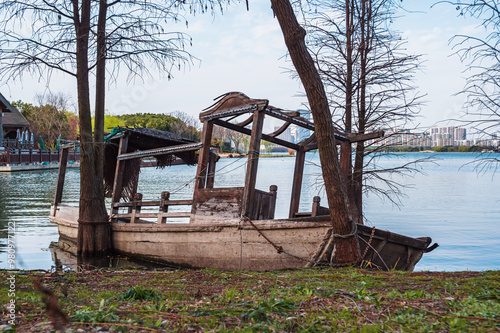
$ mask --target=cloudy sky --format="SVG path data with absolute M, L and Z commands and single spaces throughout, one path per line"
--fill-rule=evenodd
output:
M 254 98 L 268 98 L 273 106 L 297 110 L 306 100 L 298 96 L 303 91 L 300 83 L 290 77 L 286 70 L 292 66 L 286 59 L 286 50 L 277 20 L 273 17 L 269 0 L 250 0 L 250 11 L 246 11 L 245 4 L 229 7 L 222 16 L 198 15 L 189 19 L 189 28 L 184 23 L 170 26 L 173 31 L 185 31 L 193 37 L 193 46 L 187 50 L 201 60 L 185 70 L 175 72 L 172 80 L 155 77 L 126 84 L 123 79 L 109 86 L 107 93 L 107 109 L 109 114 L 120 114 L 141 112 L 167 113 L 179 110 L 196 117 L 202 109 L 212 104 L 212 99 L 228 91 L 241 91 Z M 434 1 L 403 1 L 407 10 L 394 22 L 394 26 L 408 41 L 407 47 L 409 53 L 423 54 L 425 65 L 422 72 L 416 77 L 416 83 L 422 93 L 427 94 L 418 122 L 422 126 L 447 125 L 438 121 L 458 116 L 463 101 L 463 97 L 453 97 L 464 85 L 464 67 L 453 53 L 449 40 L 453 35 L 477 30 L 478 22 L 456 16 L 458 12 L 453 6 L 442 4 L 431 8 Z M 11 101 L 20 99 L 26 102 L 34 102 L 35 93 L 43 93 L 49 89 L 53 92 L 63 92 L 70 95 L 76 103 L 76 83 L 73 78 L 54 74 L 48 87 L 42 78 L 25 76 L 23 81 L 0 85 L 0 92 Z

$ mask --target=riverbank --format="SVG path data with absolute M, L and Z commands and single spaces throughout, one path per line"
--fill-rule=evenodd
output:
M 43 304 L 40 293 L 35 290 L 36 280 L 40 283 L 39 289 L 55 296 L 50 302 L 52 313 L 59 308 L 70 321 L 66 326 L 68 332 L 151 332 L 199 332 L 206 331 L 229 332 L 291 332 L 350 331 L 363 332 L 464 331 L 491 332 L 500 330 L 500 271 L 472 272 L 377 272 L 359 269 L 345 268 L 341 269 L 309 269 L 290 271 L 258 273 L 252 272 L 225 272 L 213 270 L 149 270 L 97 270 L 58 273 L 29 271 L 15 273 L 17 328 L 19 332 L 45 332 L 51 330 L 50 317 Z M 9 286 L 2 283 L 0 297 L 2 308 L 2 323 L 8 322 Z M 7 281 L 9 271 L 0 271 L 1 281 Z

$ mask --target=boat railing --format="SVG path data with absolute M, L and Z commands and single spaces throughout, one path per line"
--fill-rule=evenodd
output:
M 321 203 L 321 199 L 319 196 L 315 196 L 313 199 L 312 209 L 311 212 L 299 212 L 295 213 L 294 217 L 313 217 L 329 215 L 329 209 L 326 207 L 321 206 L 320 201 Z
M 239 223 L 244 213 L 244 208 L 243 200 L 245 189 L 244 187 L 232 187 L 230 188 L 202 188 L 198 190 L 193 207 L 193 217 L 192 222 L 215 223 L 232 221 L 230 222 Z M 246 217 L 252 220 L 267 220 L 274 219 L 277 195 L 277 185 L 271 185 L 269 192 L 256 189 L 254 190 L 253 199 L 250 203 L 247 212 Z
M 257 220 L 274 219 L 276 205 L 277 193 L 277 185 L 271 185 L 269 192 L 259 190 L 255 190 L 254 198 L 252 207 L 250 211 L 251 213 L 249 217 L 252 219 Z
M 157 220 L 157 223 L 166 223 L 168 218 L 188 218 L 191 216 L 191 212 L 169 212 L 169 206 L 191 206 L 194 201 L 190 199 L 184 200 L 170 200 L 170 192 L 164 191 L 161 195 L 161 199 L 153 201 L 143 201 L 141 192 L 136 194 L 133 201 L 113 203 L 112 208 L 111 221 L 113 222 L 119 220 L 128 220 L 132 223 L 136 223 L 139 218 L 152 218 Z M 153 212 L 150 210 L 147 212 L 142 211 L 142 207 L 158 207 L 158 212 Z M 127 212 L 120 212 L 120 210 L 125 211 Z

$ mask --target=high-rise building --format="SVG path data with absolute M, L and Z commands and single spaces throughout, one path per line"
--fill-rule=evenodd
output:
M 311 131 L 307 129 L 300 127 L 298 129 L 298 134 L 296 137 L 296 141 L 297 143 L 301 141 L 310 137 L 311 135 Z M 300 114 L 300 116 L 304 118 L 309 121 L 311 121 L 311 112 L 308 110 L 298 110 Z
M 290 142 L 292 142 L 292 136 L 291 129 L 289 126 L 286 130 L 279 135 L 278 134 L 277 138 Z M 276 131 L 277 130 L 281 128 L 281 126 L 275 126 L 274 130 Z
M 466 138 L 466 129 L 461 127 L 451 126 L 446 127 L 432 128 L 430 130 L 433 146 L 450 146 L 459 145 L 459 141 L 463 142 Z

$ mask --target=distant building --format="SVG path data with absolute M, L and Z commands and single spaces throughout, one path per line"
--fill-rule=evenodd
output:
M 431 133 L 432 143 L 433 146 L 455 146 L 460 145 L 460 143 L 466 141 L 466 129 L 461 127 L 451 126 L 446 127 L 431 128 L 430 133 Z
M 366 141 L 368 145 L 383 146 L 414 147 L 458 146 L 485 146 L 500 147 L 500 141 L 497 134 L 493 134 L 490 138 L 474 139 L 467 139 L 467 131 L 464 127 L 449 126 L 447 127 L 439 127 L 432 128 L 427 132 L 418 133 L 403 129 L 384 129 L 385 134 L 383 138 Z
M 299 127 L 296 134 L 296 142 L 298 143 L 305 139 L 309 138 L 311 135 L 311 131 L 305 128 Z M 300 116 L 304 118 L 309 121 L 311 121 L 311 112 L 308 110 L 298 110 L 300 114 Z
M 278 134 L 277 138 L 290 142 L 292 142 L 292 134 L 291 129 L 289 126 L 286 130 L 279 135 Z M 282 127 L 280 126 L 275 126 L 274 130 L 276 131 Z
M 0 92 L 0 107 L 1 111 L 0 124 L 0 147 L 4 146 L 6 140 L 14 140 L 18 138 L 19 133 L 23 133 L 29 128 L 30 124 L 19 111 L 18 109 L 10 104 Z

